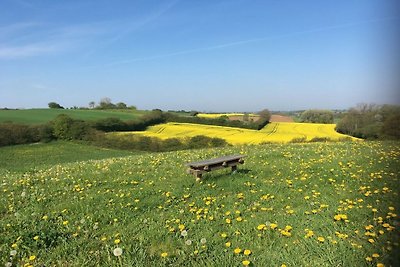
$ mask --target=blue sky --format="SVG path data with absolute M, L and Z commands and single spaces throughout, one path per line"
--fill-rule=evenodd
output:
M 93 1 L 85 0 L 56 1 L 52 0 L 0 0 L 0 107 L 19 108 L 32 108 L 47 107 L 48 102 L 55 101 L 66 107 L 87 106 L 90 101 L 98 102 L 101 98 L 108 97 L 114 102 L 124 102 L 142 109 L 163 109 L 211 111 L 256 111 L 265 108 L 272 110 L 290 110 L 316 108 L 339 109 L 348 108 L 362 102 L 398 104 L 400 100 L 397 73 L 399 69 L 399 42 L 400 4 L 389 0 L 287 1 L 283 0 L 166 0 Z

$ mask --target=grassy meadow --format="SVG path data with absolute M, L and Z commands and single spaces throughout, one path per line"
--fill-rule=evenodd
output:
M 32 169 L 25 165 L 31 157 L 7 148 L 1 148 L 0 221 L 0 256 L 4 265 L 21 266 L 245 266 L 381 266 L 399 266 L 399 231 L 398 227 L 400 150 L 398 142 L 341 142 L 335 143 L 276 144 L 237 146 L 213 149 L 179 151 L 166 153 L 125 155 L 114 152 L 93 150 L 85 155 L 86 148 L 77 145 L 68 152 L 58 148 L 62 143 L 42 147 L 35 153 L 41 157 Z M 226 169 L 205 174 L 202 182 L 185 173 L 185 163 L 192 161 L 236 153 L 246 154 L 245 162 L 234 175 Z M 19 146 L 15 150 L 30 151 L 31 146 Z M 80 162 L 72 162 L 77 156 Z M 65 158 L 60 160 L 60 152 Z
M 111 117 L 118 118 L 122 120 L 133 120 L 148 112 L 147 111 L 135 110 L 90 110 L 68 109 L 21 109 L 19 110 L 0 110 L 0 123 L 5 122 L 11 122 L 25 124 L 39 124 L 48 122 L 52 120 L 61 114 L 65 114 L 69 116 L 74 119 L 87 120 L 96 120 L 103 119 Z
M 175 138 L 181 138 L 192 137 L 198 135 L 202 135 L 221 138 L 230 144 L 234 145 L 271 143 L 284 143 L 296 141 L 310 141 L 314 138 L 324 138 L 333 141 L 339 141 L 344 139 L 355 140 L 357 139 L 336 132 L 334 124 L 299 123 L 281 122 L 274 122 L 270 123 L 265 127 L 259 131 L 254 130 L 228 127 L 205 125 L 182 123 L 171 123 L 161 124 L 149 127 L 146 131 L 140 132 L 118 132 L 110 133 L 111 136 L 120 136 L 127 137 L 137 135 L 141 135 L 153 137 L 157 137 L 162 139 Z
M 0 170 L 15 171 L 31 171 L 35 169 L 54 166 L 54 164 L 58 164 L 82 161 L 87 160 L 94 160 L 115 157 L 119 157 L 136 154 L 135 152 L 131 152 L 124 150 L 118 150 L 102 148 L 88 145 L 64 141 L 54 141 L 56 142 L 44 143 L 38 143 L 26 145 L 18 145 L 14 146 L 0 147 Z

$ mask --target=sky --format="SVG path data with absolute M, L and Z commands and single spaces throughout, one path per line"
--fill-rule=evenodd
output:
M 393 0 L 341 0 L 331 1 L 309 0 L 128 0 L 72 0 L 66 1 L 44 0 L 0 0 L 0 108 L 45 108 L 49 102 L 56 102 L 65 107 L 87 107 L 91 101 L 98 102 L 107 96 L 113 103 L 122 102 L 140 109 L 189 110 L 212 112 L 224 112 L 257 111 L 265 108 L 277 111 L 308 109 L 346 109 L 361 103 L 400 104 L 400 82 L 397 74 L 400 70 L 400 2 Z

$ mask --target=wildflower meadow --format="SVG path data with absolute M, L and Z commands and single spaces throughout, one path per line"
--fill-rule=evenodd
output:
M 1 166 L 0 203 L 0 257 L 4 266 L 399 266 L 399 240 L 399 162 L 400 150 L 397 142 L 342 142 L 336 143 L 275 144 L 238 146 L 215 149 L 191 150 L 154 154 L 150 153 L 115 156 L 103 159 L 82 159 L 78 162 L 57 163 L 56 157 L 50 156 L 58 149 L 49 150 L 46 164 L 24 168 L 29 155 L 21 153 L 19 165 L 13 162 L 11 167 Z M 235 174 L 225 169 L 206 174 L 200 181 L 185 172 L 185 162 L 238 153 L 247 155 L 245 162 Z M 9 151 L 2 148 L 2 159 Z

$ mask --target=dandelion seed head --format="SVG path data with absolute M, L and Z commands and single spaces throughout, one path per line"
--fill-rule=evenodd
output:
M 117 247 L 117 249 L 116 247 L 113 251 L 114 256 L 118 256 L 117 257 L 121 256 L 123 252 L 122 248 Z

